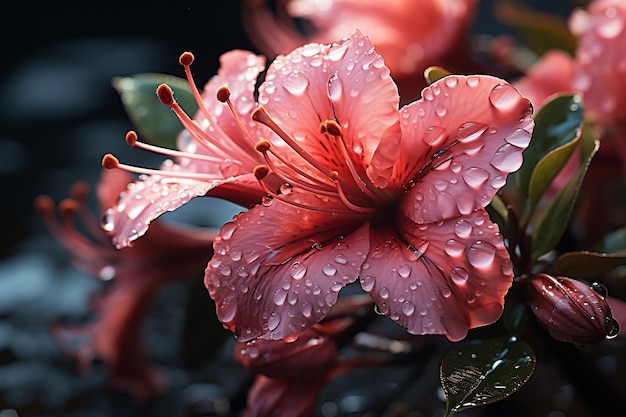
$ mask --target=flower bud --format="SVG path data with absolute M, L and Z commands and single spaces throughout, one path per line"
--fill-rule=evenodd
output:
M 605 287 L 597 283 L 590 284 L 570 278 L 561 276 L 554 277 L 546 274 L 538 274 L 531 279 L 528 294 L 530 307 L 540 324 L 549 331 L 550 335 L 557 340 L 564 342 L 570 342 L 580 345 L 600 343 L 603 339 L 615 337 L 619 330 L 618 322 L 613 319 L 609 305 L 606 299 L 606 291 Z

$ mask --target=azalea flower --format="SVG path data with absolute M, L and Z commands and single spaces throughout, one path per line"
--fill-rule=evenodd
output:
M 95 295 L 93 302 L 96 317 L 95 321 L 84 326 L 69 327 L 58 324 L 53 327 L 53 333 L 59 338 L 59 342 L 77 355 L 81 371 L 87 371 L 94 359 L 102 360 L 107 370 L 109 383 L 115 388 L 130 392 L 139 402 L 144 402 L 164 389 L 166 384 L 165 378 L 146 356 L 144 348 L 142 328 L 155 295 L 165 285 L 175 280 L 186 279 L 201 271 L 212 251 L 211 245 L 214 231 L 155 223 L 149 235 L 135 246 L 124 250 L 118 250 L 111 244 L 109 236 L 100 228 L 99 221 L 90 213 L 87 202 L 88 188 L 87 183 L 79 182 L 72 188 L 72 197 L 59 203 L 58 207 L 64 217 L 61 223 L 55 215 L 55 205 L 51 198 L 45 195 L 39 196 L 36 204 L 52 234 L 70 253 L 72 263 L 80 270 L 108 283 L 102 292 Z M 98 200 L 102 208 L 113 204 L 130 179 L 128 174 L 120 170 L 109 171 L 105 170 L 98 185 Z M 81 215 L 86 227 L 86 235 L 78 231 L 72 218 L 77 214 Z M 79 346 L 70 346 L 77 341 Z
M 467 73 L 477 71 L 477 66 L 470 55 L 469 30 L 475 18 L 478 4 L 478 0 L 455 0 L 451 1 L 431 0 L 393 0 L 389 1 L 367 0 L 290 0 L 278 3 L 276 14 L 269 8 L 265 1 L 251 0 L 244 3 L 244 26 L 248 32 L 250 40 L 266 55 L 286 54 L 301 45 L 312 42 L 319 43 L 329 43 L 342 38 L 356 28 L 368 34 L 382 56 L 399 86 L 403 96 L 414 97 L 425 85 L 422 74 L 427 67 L 435 65 L 442 66 L 453 72 Z
M 388 69 L 367 38 L 357 31 L 349 40 L 337 45 L 309 44 L 273 61 L 259 90 L 259 107 L 251 117 L 269 127 L 275 134 L 257 143 L 257 149 L 266 160 L 253 171 L 271 198 L 251 208 L 223 226 L 214 243 L 215 254 L 207 267 L 205 283 L 216 304 L 219 319 L 243 341 L 255 338 L 290 338 L 322 319 L 337 299 L 339 289 L 358 279 L 380 310 L 415 334 L 444 334 L 452 340 L 462 339 L 470 328 L 495 322 L 502 312 L 503 298 L 512 281 L 512 266 L 496 225 L 491 222 L 484 208 L 506 180 L 506 174 L 519 168 L 533 126 L 530 103 L 505 81 L 489 76 L 450 76 L 423 90 L 423 99 L 398 110 L 399 96 Z M 273 174 L 285 183 L 277 189 L 264 181 Z
M 582 345 L 599 343 L 606 338 L 613 338 L 617 336 L 619 331 L 619 324 L 612 316 L 607 297 L 606 289 L 600 284 L 594 283 L 590 285 L 581 281 L 566 277 L 559 276 L 555 277 L 545 274 L 537 274 L 530 281 L 528 296 L 531 309 L 540 324 L 549 331 L 551 336 L 560 341 Z
M 424 89 L 422 99 L 400 109 L 397 88 L 386 65 L 367 37 L 358 31 L 339 45 L 308 44 L 272 62 L 258 91 L 258 106 L 252 111 L 254 76 L 260 72 L 258 57 L 238 52 L 227 56 L 218 80 L 210 80 L 207 87 L 218 99 L 196 93 L 201 111 L 193 121 L 183 112 L 166 86 L 158 87 L 159 98 L 176 112 L 188 132 L 179 143 L 188 147 L 186 153 L 172 152 L 180 162 L 165 163 L 165 169 L 151 171 L 124 165 L 108 154 L 102 165 L 150 175 L 131 186 L 108 218 L 118 244 L 128 243 L 157 215 L 182 203 L 194 195 L 216 195 L 237 201 L 256 196 L 259 203 L 224 225 L 214 241 L 215 253 L 206 270 L 205 284 L 216 304 L 218 318 L 244 342 L 258 337 L 275 339 L 292 338 L 324 317 L 344 286 L 358 280 L 380 310 L 414 334 L 444 334 L 453 341 L 464 338 L 468 329 L 492 323 L 499 318 L 513 276 L 512 265 L 497 226 L 491 222 L 484 208 L 505 183 L 507 174 L 519 168 L 533 128 L 530 103 L 505 81 L 491 76 L 449 76 Z M 189 74 L 189 54 L 183 54 L 181 61 Z M 212 111 L 229 124 L 223 130 Z M 228 174 L 219 169 L 228 161 Z M 260 127 L 241 116 L 249 115 Z M 136 135 L 128 141 L 136 146 Z M 217 102 L 226 103 L 217 111 Z

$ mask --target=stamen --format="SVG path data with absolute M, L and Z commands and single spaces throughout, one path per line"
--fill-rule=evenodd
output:
M 139 142 L 136 132 L 132 131 L 127 132 L 125 139 L 129 146 L 143 149 L 152 152 L 175 158 L 184 158 L 212 163 L 222 163 L 224 159 L 217 157 L 207 155 L 190 153 L 152 145 L 144 142 Z
M 125 171 L 137 174 L 154 175 L 154 176 L 167 177 L 179 179 L 186 179 L 202 181 L 208 181 L 220 179 L 222 178 L 218 175 L 206 173 L 199 173 L 176 171 L 168 171 L 156 169 L 152 169 L 137 167 L 120 163 L 118 159 L 111 154 L 106 154 L 102 160 L 102 166 L 107 169 L 121 169 Z
M 231 138 L 242 150 L 249 151 L 251 144 L 255 143 L 252 136 L 241 120 L 231 100 L 230 101 L 231 92 L 227 85 L 219 88 L 216 94 L 218 101 L 222 102 L 227 104 L 236 123 L 244 135 L 248 140 L 247 142 L 242 142 L 236 137 Z
M 365 181 L 359 174 L 356 169 L 347 150 L 343 137 L 342 128 L 335 120 L 325 120 L 320 125 L 320 132 L 340 139 L 338 142 L 340 150 L 352 177 L 359 190 L 373 200 L 377 201 L 381 198 L 375 194 L 376 193 L 369 188 L 373 185 L 369 181 Z
M 353 211 L 361 213 L 374 213 L 378 211 L 377 209 L 369 207 L 364 207 L 358 206 L 349 201 L 342 188 L 341 184 L 338 180 L 335 182 L 336 186 L 337 192 L 342 202 Z
M 258 107 L 252 114 L 252 119 L 267 126 L 277 134 L 282 139 L 295 151 L 307 161 L 307 162 L 326 176 L 330 178 L 331 172 L 332 172 L 329 168 L 322 165 L 318 162 L 294 140 L 275 122 L 271 118 L 267 112 L 263 107 Z

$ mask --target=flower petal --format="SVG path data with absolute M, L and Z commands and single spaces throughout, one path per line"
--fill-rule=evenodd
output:
M 231 222 L 225 224 L 214 242 L 215 255 L 206 268 L 205 284 L 215 302 L 218 317 L 223 324 L 238 335 L 238 340 L 243 342 L 259 337 L 266 339 L 281 339 L 296 335 L 323 318 L 336 301 L 339 290 L 348 283 L 355 281 L 368 248 L 366 228 L 354 229 L 358 227 L 352 216 L 300 209 L 275 198 L 270 207 L 259 205 L 239 215 Z M 318 197 L 294 191 L 295 197 L 312 204 Z
M 200 181 L 181 178 L 156 175 L 140 177 L 137 181 L 129 183 L 126 191 L 121 193 L 118 203 L 111 208 L 106 210 L 103 225 L 104 230 L 113 236 L 112 241 L 118 249 L 132 245 L 133 241 L 145 234 L 151 222 L 163 213 L 174 210 L 185 204 L 193 198 L 206 195 L 212 188 L 235 181 L 238 186 L 239 197 L 248 197 L 248 200 L 258 198 L 259 191 L 258 182 L 252 173 L 242 176 L 210 181 Z M 170 171 L 174 164 L 166 164 Z M 164 165 L 163 172 L 167 173 Z
M 489 203 L 500 188 L 505 185 L 507 175 L 520 167 L 522 163 L 522 152 L 528 145 L 533 127 L 530 102 L 521 96 L 514 87 L 502 80 L 491 76 L 462 76 L 452 75 L 443 78 L 423 90 L 423 99 L 402 108 L 402 147 L 396 167 L 396 181 L 413 186 L 401 203 L 400 210 L 412 220 L 421 224 L 435 222 L 467 214 Z
M 399 138 L 400 133 L 397 109 L 399 102 L 397 87 L 389 75 L 389 70 L 367 37 L 356 30 L 349 39 L 340 44 L 329 45 L 309 44 L 297 49 L 287 56 L 279 56 L 269 67 L 264 84 L 260 87 L 259 101 L 283 129 L 298 141 L 301 146 L 315 158 L 340 174 L 349 172 L 338 148 L 336 143 L 329 143 L 320 132 L 320 123 L 326 120 L 335 120 L 342 126 L 343 140 L 354 161 L 366 169 L 371 181 L 379 187 L 385 187 L 399 150 L 397 144 L 392 146 L 392 138 Z
M 361 284 L 376 303 L 380 311 L 405 327 L 411 334 L 444 334 L 451 340 L 456 341 L 465 337 L 468 329 L 494 323 L 502 313 L 504 297 L 513 280 L 512 266 L 498 230 L 484 210 L 479 210 L 463 218 L 430 225 L 418 225 L 400 215 L 399 223 L 400 236 L 389 230 L 372 230 L 370 252 L 361 274 Z

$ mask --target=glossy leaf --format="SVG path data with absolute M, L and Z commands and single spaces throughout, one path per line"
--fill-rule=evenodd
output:
M 581 150 L 581 166 L 575 175 L 556 195 L 539 219 L 532 236 L 532 259 L 537 259 L 542 255 L 553 249 L 559 241 L 563 234 L 568 224 L 571 215 L 574 209 L 576 201 L 586 173 L 590 163 L 599 148 L 599 141 L 594 139 L 591 135 L 584 135 Z
M 176 99 L 184 110 L 192 117 L 198 108 L 186 80 L 182 78 L 164 74 L 150 73 L 142 73 L 127 77 L 117 77 L 112 80 L 112 84 L 120 96 L 124 107 L 132 123 L 143 139 L 154 144 L 170 148 L 175 148 L 175 141 L 178 134 L 182 129 L 182 125 L 170 108 L 162 104 L 156 95 L 156 89 L 162 83 L 168 84 L 174 92 Z
M 559 15 L 536 11 L 521 2 L 513 1 L 500 1 L 494 3 L 494 14 L 499 21 L 514 28 L 523 40 L 525 44 L 535 52 L 539 56 L 552 49 L 560 49 L 574 55 L 576 47 L 576 39 L 571 33 L 568 28 L 567 19 Z
M 621 228 L 610 233 L 606 235 L 602 241 L 597 249 L 597 251 L 608 253 L 615 253 L 626 252 L 626 228 Z
M 560 275 L 580 279 L 591 280 L 597 278 L 618 267 L 626 265 L 626 252 L 619 254 L 612 254 L 584 251 L 570 252 L 561 255 L 555 262 L 550 271 L 550 275 Z
M 497 402 L 511 395 L 526 383 L 534 371 L 536 360 L 533 350 L 528 344 L 516 337 L 499 337 L 470 343 L 451 350 L 443 359 L 440 369 L 440 376 L 443 389 L 446 396 L 446 417 L 464 410 Z
M 567 152 L 572 150 L 567 145 L 579 138 L 584 120 L 582 101 L 579 95 L 563 94 L 555 97 L 540 108 L 535 117 L 535 125 L 531 142 L 524 153 L 524 161 L 522 167 L 512 176 L 515 182 L 522 201 L 526 200 L 529 196 L 531 187 L 531 180 L 537 182 L 532 185 L 534 202 L 542 194 L 566 161 Z M 524 219 L 528 219 L 534 209 L 527 201 Z M 545 173 L 553 175 L 549 182 L 540 176 Z M 551 152 L 565 146 L 565 150 L 557 151 L 555 156 Z M 541 162 L 545 157 L 549 157 L 547 161 Z M 534 175 L 536 169 L 541 171 Z
M 432 66 L 424 69 L 424 76 L 428 84 L 431 84 L 436 81 L 450 74 L 451 72 L 441 67 L 436 66 Z

